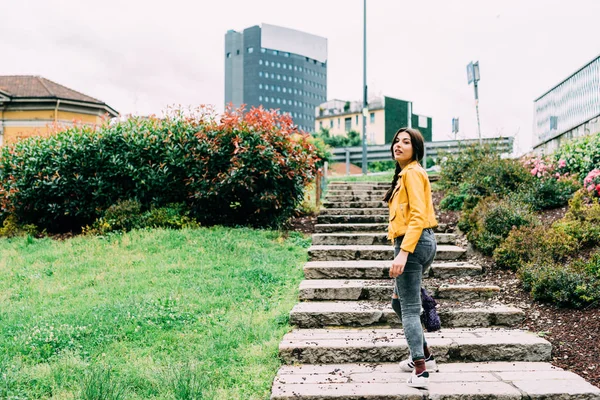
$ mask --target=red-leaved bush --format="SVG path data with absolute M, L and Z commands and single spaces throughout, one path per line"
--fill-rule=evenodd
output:
M 120 201 L 133 200 L 140 202 L 143 211 L 152 207 L 162 207 L 173 203 L 184 204 L 192 217 L 205 224 L 243 225 L 277 227 L 289 218 L 303 197 L 303 189 L 314 176 L 319 157 L 307 134 L 298 131 L 288 116 L 260 108 L 250 109 L 228 109 L 220 116 L 207 107 L 202 107 L 191 114 L 176 109 L 163 118 L 133 118 L 92 128 L 83 126 L 73 127 L 47 138 L 32 138 L 2 148 L 0 154 L 0 223 L 11 214 L 21 223 L 34 224 L 51 232 L 76 231 L 100 218 L 110 206 Z

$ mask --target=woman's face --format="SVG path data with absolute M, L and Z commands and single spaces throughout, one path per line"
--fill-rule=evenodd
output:
M 406 165 L 412 161 L 414 152 L 412 147 L 411 138 L 408 132 L 400 132 L 396 137 L 395 141 L 393 145 L 393 149 L 394 159 L 402 166 Z

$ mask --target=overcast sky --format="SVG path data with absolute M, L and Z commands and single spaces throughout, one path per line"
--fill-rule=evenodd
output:
M 0 0 L 0 75 L 39 75 L 104 101 L 122 114 L 160 114 L 169 105 L 213 104 L 222 111 L 224 98 L 224 35 L 228 29 L 240 30 L 263 22 L 305 31 L 328 38 L 328 99 L 361 100 L 362 84 L 363 0 L 250 0 L 207 1 L 106 0 L 99 2 L 84 0 Z M 525 152 L 535 142 L 532 131 L 533 100 L 600 54 L 600 0 L 367 0 L 367 71 L 369 92 L 413 101 L 414 112 L 433 117 L 433 140 L 451 140 L 451 118 L 460 117 L 460 138 L 477 138 L 473 85 L 467 85 L 466 64 L 479 60 L 481 70 L 480 95 L 480 116 L 483 136 L 515 135 L 518 153 Z

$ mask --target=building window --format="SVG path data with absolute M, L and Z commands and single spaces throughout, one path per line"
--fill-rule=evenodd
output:
M 278 73 L 277 75 L 277 79 L 280 80 L 281 78 L 281 77 Z
M 337 120 L 337 125 L 338 129 L 341 128 L 341 118 L 338 117 Z
M 278 55 L 278 51 L 277 50 L 273 50 L 272 53 L 274 55 Z
M 294 66 L 294 71 L 297 71 L 298 69 L 298 67 L 296 66 Z
M 287 91 L 285 87 L 283 87 L 283 93 L 286 93 Z
M 355 117 L 355 123 L 358 127 L 359 121 L 359 117 L 357 114 Z
M 273 97 L 271 97 L 271 102 L 275 103 L 273 102 L 275 102 L 275 98 Z
M 277 66 L 277 68 L 281 68 L 281 65 L 278 61 Z
M 321 130 L 323 127 L 323 122 L 321 121 L 319 121 L 319 126 Z
M 330 120 L 330 128 L 333 128 L 334 123 L 333 120 Z
M 290 57 L 290 53 L 289 52 L 285 52 L 284 55 L 286 57 Z
M 283 75 L 283 80 L 286 81 L 287 79 L 285 75 Z
M 259 65 L 263 65 L 263 62 L 261 58 L 259 61 Z
M 347 117 L 346 119 L 345 117 L 345 131 L 347 132 L 351 131 L 352 119 L 351 117 Z
M 277 104 L 280 104 L 281 103 L 281 99 L 279 98 L 277 98 Z
M 262 84 L 259 84 L 259 89 L 262 89 L 263 88 Z
M 263 102 L 261 101 L 263 101 L 263 97 L 261 96 L 259 96 L 259 101 Z
M 298 78 L 298 83 L 302 83 L 303 82 L 302 78 Z
M 275 74 L 273 73 L 271 73 L 271 78 L 274 79 L 275 78 Z
M 263 76 L 263 72 L 261 71 L 259 71 L 259 77 L 262 77 Z
M 299 68 L 299 72 L 302 72 L 303 70 L 301 66 Z
M 287 64 L 283 63 L 283 68 L 286 69 L 287 69 Z
M 375 123 L 375 113 L 371 112 L 370 115 L 370 122 L 371 124 Z
M 261 48 L 261 53 L 266 53 L 266 49 L 265 48 Z
M 231 53 L 229 52 L 227 52 L 226 56 L 227 58 L 231 58 Z
M 249 54 L 253 53 L 254 50 L 253 47 L 249 47 L 248 46 L 247 51 Z

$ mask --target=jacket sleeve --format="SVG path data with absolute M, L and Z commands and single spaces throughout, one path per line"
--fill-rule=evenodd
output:
M 402 242 L 401 249 L 411 253 L 413 253 L 427 221 L 426 212 L 425 186 L 420 171 L 412 169 L 406 171 L 403 177 L 408 198 L 409 212 L 409 219 L 406 233 Z

